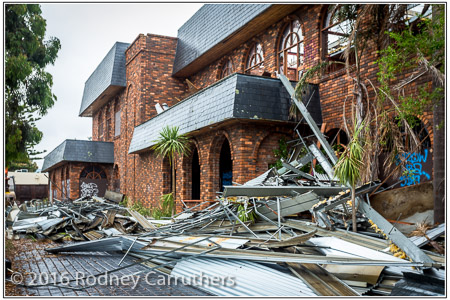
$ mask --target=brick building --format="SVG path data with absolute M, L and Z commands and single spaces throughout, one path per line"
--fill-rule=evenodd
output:
M 43 170 L 50 172 L 50 178 L 64 189 L 54 188 L 53 196 L 79 198 L 81 184 L 84 178 L 102 180 L 108 189 L 122 192 L 131 199 L 140 201 L 147 206 L 155 205 L 161 195 L 170 191 L 172 180 L 176 180 L 177 199 L 190 203 L 213 199 L 223 184 L 234 182 L 241 184 L 266 171 L 276 159 L 273 152 L 282 137 L 288 140 L 294 137 L 295 122 L 289 119 L 290 98 L 276 75 L 280 71 L 295 83 L 301 73 L 323 60 L 338 59 L 342 51 L 342 36 L 332 30 L 336 28 L 331 14 L 326 5 L 286 4 L 206 4 L 179 29 L 177 38 L 150 34 L 141 34 L 130 44 L 117 42 L 86 82 L 79 116 L 92 118 L 92 141 L 66 141 L 46 157 Z M 329 70 L 310 84 L 305 103 L 319 126 L 324 128 L 327 136 L 331 137 L 341 128 L 344 99 L 351 94 L 353 82 L 342 67 Z M 191 139 L 191 153 L 177 160 L 176 178 L 172 179 L 169 162 L 160 158 L 150 149 L 162 128 L 168 126 L 179 126 L 181 133 L 188 133 Z M 376 82 L 377 44 L 371 43 L 361 59 L 362 70 L 372 82 Z M 420 117 L 430 136 L 430 148 L 433 141 L 431 123 L 432 115 L 428 113 Z M 81 146 L 88 155 L 61 155 L 62 147 L 71 153 Z M 113 155 L 100 154 L 98 145 L 106 146 Z M 308 132 L 307 126 L 299 125 L 300 132 Z M 424 77 L 423 82 L 431 82 L 429 78 Z

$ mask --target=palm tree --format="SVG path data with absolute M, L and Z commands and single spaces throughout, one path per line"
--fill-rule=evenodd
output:
M 352 223 L 353 231 L 356 232 L 357 230 L 356 216 L 355 193 L 355 188 L 357 184 L 361 177 L 360 171 L 363 164 L 362 160 L 364 149 L 361 143 L 360 135 L 361 131 L 364 127 L 364 122 L 358 126 L 355 119 L 354 130 L 353 135 L 351 140 L 340 157 L 335 167 L 335 174 L 341 183 L 351 186 L 352 215 Z
M 172 184 L 173 204 L 176 200 L 176 190 L 175 173 L 176 155 L 180 155 L 182 156 L 189 153 L 189 146 L 188 142 L 189 138 L 186 134 L 179 134 L 179 128 L 176 126 L 171 127 L 167 126 L 162 129 L 162 130 L 158 139 L 152 142 L 156 143 L 151 147 L 156 153 L 158 157 L 168 158 L 171 166 L 172 176 Z M 172 215 L 175 210 L 175 205 L 173 205 Z

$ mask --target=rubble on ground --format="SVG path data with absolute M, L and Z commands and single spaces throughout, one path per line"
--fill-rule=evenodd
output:
M 33 209 L 15 207 L 9 212 L 13 235 L 21 233 L 40 235 L 56 241 L 68 236 L 79 242 L 46 249 L 51 253 L 102 251 L 119 251 L 141 259 L 136 263 L 145 264 L 152 270 L 185 278 L 197 270 L 209 276 L 229 274 L 236 278 L 235 286 L 201 286 L 209 293 L 221 296 L 310 296 L 405 295 L 405 284 L 414 281 L 419 294 L 443 296 L 441 286 L 445 277 L 445 256 L 423 248 L 445 233 L 445 223 L 433 228 L 424 227 L 422 236 L 407 237 L 395 227 L 397 222 L 389 222 L 371 207 L 368 195 L 379 188 L 380 182 L 369 182 L 356 188 L 356 208 L 352 207 L 350 188 L 337 182 L 332 169 L 336 162 L 335 154 L 302 103 L 296 100 L 293 91 L 284 83 L 314 133 L 313 137 L 305 138 L 298 133 L 298 140 L 293 141 L 292 153 L 280 169 L 273 168 L 242 185 L 228 186 L 214 199 L 188 208 L 166 220 L 154 220 L 143 216 L 137 212 L 102 198 L 88 197 L 69 202 L 54 201 L 51 205 L 35 205 Z M 355 208 L 358 232 L 352 232 L 352 212 Z M 323 174 L 315 171 L 313 160 L 324 169 Z M 311 172 L 300 170 L 306 166 L 311 166 Z M 317 146 L 318 140 L 324 149 L 325 155 Z M 124 269 L 118 264 L 116 271 Z

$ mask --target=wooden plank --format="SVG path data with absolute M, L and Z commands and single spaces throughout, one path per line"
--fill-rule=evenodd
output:
M 143 228 L 147 230 L 152 230 L 157 228 L 151 223 L 143 216 L 138 212 L 130 209 L 129 208 L 129 212 Z

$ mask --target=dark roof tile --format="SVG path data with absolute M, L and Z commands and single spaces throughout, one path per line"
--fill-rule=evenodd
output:
M 289 121 L 290 98 L 280 80 L 277 79 L 246 75 L 236 73 L 202 90 L 135 128 L 128 153 L 133 153 L 147 149 L 152 146 L 164 126 L 178 126 L 181 133 L 188 133 L 199 129 L 231 118 L 250 119 L 259 119 L 281 121 Z M 309 103 L 308 108 L 313 118 L 318 124 L 322 123 L 318 86 L 309 86 L 310 90 L 317 90 Z M 243 93 L 240 91 L 254 89 L 252 93 Z
M 42 171 L 45 172 L 60 163 L 66 161 L 86 162 L 99 163 L 114 163 L 114 143 L 110 142 L 93 141 L 75 140 L 66 140 L 58 146 L 44 158 L 44 161 Z
M 125 51 L 129 45 L 128 43 L 116 42 L 88 79 L 85 84 L 79 115 L 82 115 L 109 86 L 117 86 L 126 87 L 125 57 Z
M 273 4 L 204 4 L 178 31 L 178 41 L 173 71 L 175 73 L 182 69 L 220 42 L 224 40 L 271 6 Z

